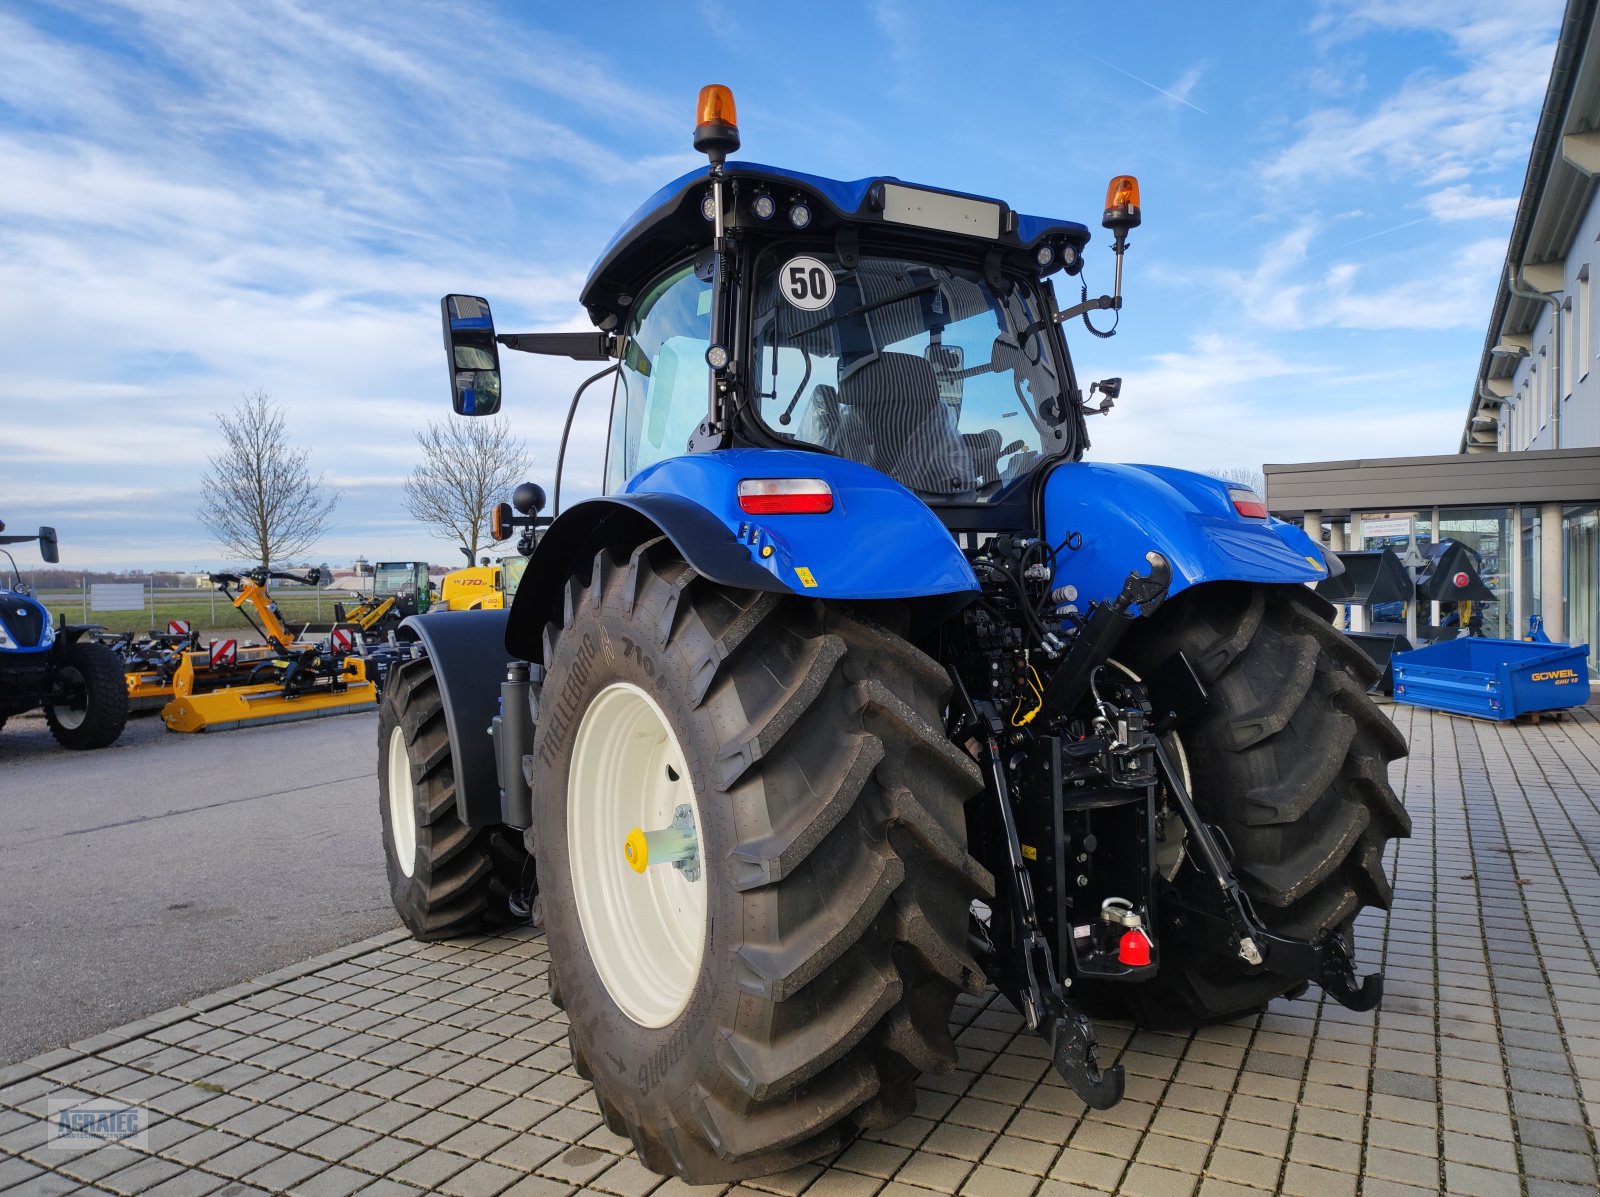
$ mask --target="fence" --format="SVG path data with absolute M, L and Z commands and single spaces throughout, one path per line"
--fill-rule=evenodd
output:
M 114 632 L 164 630 L 169 619 L 185 619 L 197 628 L 233 628 L 248 630 L 248 622 L 215 588 L 204 592 L 181 588 L 156 588 L 150 578 L 138 581 L 113 583 L 85 583 L 77 590 L 48 590 L 37 594 L 55 621 L 101 625 Z M 289 626 L 332 619 L 334 599 L 317 590 L 294 586 L 272 594 L 281 616 Z

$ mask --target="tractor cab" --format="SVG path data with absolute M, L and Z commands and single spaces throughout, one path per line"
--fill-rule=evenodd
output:
M 431 606 L 427 562 L 410 561 L 406 562 L 378 562 L 374 568 L 373 583 L 373 598 L 376 603 L 392 597 L 395 601 L 395 609 L 403 616 L 425 613 Z
M 648 468 L 690 452 L 735 448 L 794 449 L 824 453 L 881 471 L 932 507 L 978 509 L 1025 496 L 1023 483 L 1045 461 L 1078 459 L 1086 446 L 1085 405 L 1059 325 L 1067 319 L 1120 308 L 1121 258 L 1128 230 L 1140 223 L 1137 183 L 1126 175 L 1112 181 L 1104 222 L 1115 234 L 1118 293 L 1060 308 L 1054 278 L 1079 275 L 1090 232 L 1079 222 L 1017 213 L 1002 201 L 875 177 L 844 182 L 725 157 L 739 144 L 730 94 L 716 86 L 703 92 L 695 145 L 709 154 L 711 166 L 679 177 L 645 202 L 601 254 L 579 298 L 601 334 L 495 334 L 487 301 L 464 295 L 444 298 L 444 324 L 457 411 L 474 415 L 499 402 L 497 346 L 615 362 L 604 490 L 620 494 Z

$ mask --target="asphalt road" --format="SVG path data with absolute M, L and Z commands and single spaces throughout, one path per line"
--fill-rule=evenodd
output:
M 118 745 L 97 752 L 71 753 L 56 746 L 40 716 L 14 717 L 0 733 L 0 1017 L 1 1066 L 399 925 L 388 899 L 379 831 L 375 774 L 376 714 L 361 713 L 290 724 L 195 735 L 168 734 L 157 717 L 133 718 Z

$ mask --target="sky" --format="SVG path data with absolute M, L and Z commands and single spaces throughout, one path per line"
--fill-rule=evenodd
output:
M 1092 457 L 1215 469 L 1307 460 L 1456 451 L 1549 70 L 1562 8 L 1555 0 L 1238 0 L 1230 5 L 1041 3 L 1005 6 L 929 0 L 773 5 L 619 3 L 600 16 L 581 5 L 172 0 L 59 4 L 0 5 L 0 514 L 13 532 L 54 524 L 66 566 L 199 568 L 223 563 L 200 514 L 200 477 L 218 444 L 214 413 L 264 389 L 341 503 L 312 560 L 458 558 L 405 513 L 400 483 L 418 461 L 415 430 L 450 414 L 437 302 L 452 290 L 489 297 L 501 332 L 585 329 L 576 296 L 598 251 L 645 196 L 703 161 L 690 147 L 696 91 L 710 81 L 734 88 L 746 158 L 842 179 L 880 175 L 998 197 L 1024 212 L 1079 220 L 1094 229 L 1084 277 L 1094 293 L 1110 289 L 1112 261 L 1098 218 L 1111 175 L 1138 175 L 1145 223 L 1130 238 L 1120 334 L 1107 341 L 1067 331 L 1081 379 L 1124 377 L 1117 408 L 1091 421 Z M 570 394 L 592 366 L 510 352 L 502 356 L 507 415 L 548 491 Z M 572 497 L 599 491 L 609 392 L 597 388 L 578 411 L 563 488 Z

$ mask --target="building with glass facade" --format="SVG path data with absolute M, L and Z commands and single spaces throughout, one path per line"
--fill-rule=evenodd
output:
M 1478 611 L 1483 635 L 1514 639 L 1526 631 L 1530 614 L 1540 616 L 1550 638 L 1595 646 L 1589 662 L 1595 671 L 1600 651 L 1600 447 L 1575 449 L 1372 459 L 1265 466 L 1269 507 L 1279 517 L 1297 521 L 1332 549 L 1364 549 L 1402 545 L 1414 536 L 1420 547 L 1453 539 L 1475 552 L 1483 578 L 1497 597 Z M 1439 624 L 1442 614 L 1435 609 L 1429 622 Z
M 1600 29 L 1593 0 L 1569 0 L 1456 455 L 1265 466 L 1268 507 L 1280 517 L 1298 519 L 1333 548 L 1377 547 L 1415 537 L 1421 545 L 1452 538 L 1475 550 L 1496 600 L 1481 611 L 1483 635 L 1515 638 L 1526 630 L 1528 615 L 1539 615 L 1551 639 L 1591 644 L 1591 671 L 1600 653 L 1600 201 Z

